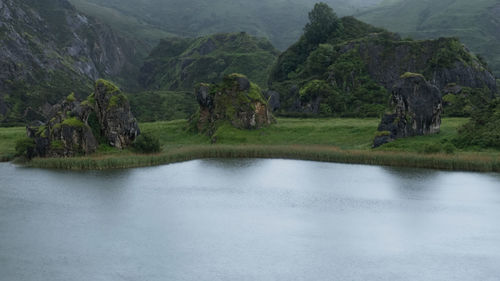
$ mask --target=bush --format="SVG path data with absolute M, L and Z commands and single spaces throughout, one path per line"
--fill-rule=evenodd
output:
M 455 153 L 456 149 L 455 145 L 451 144 L 453 143 L 447 142 L 449 143 L 446 143 L 443 147 L 444 152 L 448 154 L 452 154 Z
M 433 154 L 441 152 L 443 149 L 442 145 L 439 143 L 434 143 L 430 144 L 427 144 L 422 147 L 422 152 L 426 154 Z
M 15 146 L 16 156 L 20 157 L 24 157 L 28 159 L 34 158 L 34 154 L 35 144 L 33 139 L 26 137 L 27 138 L 20 139 L 16 142 Z
M 133 148 L 136 152 L 143 153 L 155 153 L 160 152 L 161 148 L 159 139 L 157 137 L 147 134 L 142 134 L 137 137 L 137 138 L 133 144 Z

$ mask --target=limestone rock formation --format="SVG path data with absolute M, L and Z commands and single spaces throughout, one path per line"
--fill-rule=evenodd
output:
M 280 107 L 280 95 L 278 92 L 269 90 L 264 92 L 264 96 L 267 98 L 270 109 L 273 112 L 277 111 Z
M 245 76 L 238 74 L 232 74 L 225 77 L 221 83 L 217 84 L 201 84 L 195 89 L 197 98 L 200 108 L 199 112 L 192 119 L 198 130 L 212 136 L 216 131 L 218 125 L 227 122 L 233 126 L 240 129 L 255 129 L 270 125 L 274 120 L 267 102 L 258 86 L 248 80 Z
M 77 101 L 74 94 L 69 95 L 66 99 L 50 108 L 46 117 L 49 121 L 45 123 L 38 121 L 27 126 L 27 135 L 34 140 L 35 146 L 32 157 L 68 157 L 95 152 L 100 142 L 122 149 L 131 144 L 140 133 L 137 123 L 130 110 L 129 102 L 116 86 L 104 80 L 98 80 L 95 85 L 95 92 L 82 102 Z
M 104 80 L 97 80 L 94 94 L 96 113 L 101 127 L 101 131 L 108 141 L 111 146 L 122 149 L 130 145 L 139 134 L 139 128 L 136 120 L 131 112 L 129 103 L 125 95 L 121 93 L 119 89 L 114 85 Z
M 439 89 L 425 80 L 423 76 L 419 74 L 407 73 L 398 80 L 392 90 L 392 100 L 393 112 L 384 115 L 378 129 L 379 133 L 375 138 L 373 146 L 377 147 L 398 138 L 439 133 L 440 129 L 442 108 L 442 99 Z

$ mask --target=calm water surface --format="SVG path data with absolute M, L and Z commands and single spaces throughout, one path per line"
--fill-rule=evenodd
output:
M 201 160 L 158 167 L 104 172 L 73 172 L 30 169 L 0 163 L 0 280 L 209 280 L 351 280 L 500 280 L 500 175 L 494 174 L 460 173 L 282 160 Z

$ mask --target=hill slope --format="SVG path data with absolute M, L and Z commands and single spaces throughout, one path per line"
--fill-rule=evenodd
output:
M 145 0 L 141 1 L 131 0 L 70 0 L 81 10 L 89 14 L 100 18 L 116 28 L 126 27 L 128 33 L 135 34 L 136 38 L 146 38 L 146 40 L 154 40 L 160 38 L 161 34 L 167 32 L 183 37 L 195 37 L 224 32 L 239 32 L 244 31 L 256 36 L 267 37 L 278 49 L 285 49 L 301 36 L 302 28 L 307 20 L 307 13 L 312 7 L 316 0 L 261 0 L 257 1 L 235 0 L 231 1 L 217 0 Z M 331 5 L 342 15 L 348 15 L 375 5 L 382 0 L 325 0 Z
M 87 95 L 94 79 L 101 77 L 127 77 L 137 71 L 133 58 L 137 57 L 135 43 L 117 36 L 110 28 L 79 12 L 67 0 L 2 0 L 0 4 L 0 72 L 0 123 L 24 122 L 26 109 L 30 107 L 37 110 L 44 104 L 56 102 L 73 91 L 78 95 Z
M 196 83 L 207 82 L 217 82 L 227 75 L 233 73 L 242 73 L 261 86 L 265 86 L 270 69 L 279 53 L 266 39 L 251 36 L 246 33 L 228 33 L 226 34 L 217 34 L 194 39 L 184 38 L 170 38 L 162 40 L 158 46 L 152 51 L 141 70 L 140 81 L 145 88 L 152 89 L 177 90 L 192 90 Z
M 417 1 L 411 0 L 396 0 L 359 14 L 356 17 L 373 25 L 383 27 L 406 36 L 421 39 L 437 38 L 444 36 L 448 37 L 452 36 L 457 37 L 469 47 L 473 52 L 485 57 L 497 76 L 500 76 L 500 1 L 496 0 L 421 0 Z
M 380 116 L 385 110 L 389 99 L 388 91 L 402 75 L 422 75 L 441 90 L 446 92 L 448 87 L 458 86 L 457 91 L 466 94 L 461 89 L 466 88 L 479 89 L 472 94 L 491 98 L 497 91 L 494 77 L 485 67 L 481 60 L 471 53 L 456 38 L 442 38 L 438 40 L 424 40 L 420 41 L 402 40 L 397 35 L 361 22 L 352 17 L 337 18 L 331 15 L 312 20 L 301 39 L 281 55 L 270 76 L 269 85 L 272 90 L 279 92 L 281 98 L 282 112 L 301 112 L 331 116 Z M 327 11 L 313 11 L 312 15 L 328 15 Z M 315 9 L 328 10 L 323 6 L 319 5 Z M 313 20 L 317 20 L 322 24 L 317 24 Z

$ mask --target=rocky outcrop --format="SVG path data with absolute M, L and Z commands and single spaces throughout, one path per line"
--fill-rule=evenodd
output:
M 27 126 L 27 135 L 34 140 L 35 146 L 33 153 L 30 153 L 32 157 L 68 157 L 93 153 L 98 148 L 99 142 L 121 149 L 130 145 L 140 133 L 137 123 L 130 110 L 129 102 L 116 86 L 104 80 L 98 80 L 95 84 L 95 91 L 83 102 L 78 102 L 73 94 L 69 95 L 66 99 L 48 109 L 47 122 L 36 121 Z
M 377 40 L 370 40 L 355 44 L 349 45 L 342 51 L 349 51 L 356 47 L 359 51 L 360 55 L 365 62 L 369 73 L 374 80 L 388 88 L 392 87 L 402 73 L 407 72 L 418 73 L 422 73 L 428 78 L 431 83 L 435 85 L 441 90 L 449 84 L 454 83 L 458 85 L 473 88 L 480 88 L 487 87 L 492 93 L 496 93 L 497 89 L 494 75 L 478 60 L 455 38 L 440 38 L 436 40 L 429 40 L 417 42 L 407 42 L 395 41 L 381 42 Z M 451 52 L 451 54 L 444 54 L 444 52 Z
M 264 92 L 264 96 L 267 98 L 270 110 L 273 112 L 277 111 L 280 107 L 281 106 L 280 101 L 280 96 L 278 92 L 269 90 Z
M 130 145 L 139 134 L 139 128 L 136 120 L 131 112 L 129 103 L 125 95 L 121 93 L 119 89 L 114 85 L 104 80 L 97 80 L 94 95 L 96 105 L 95 106 L 98 119 L 101 127 L 101 131 L 108 141 L 110 145 L 121 149 Z
M 248 80 L 245 76 L 238 74 L 232 74 L 225 77 L 221 83 L 217 84 L 201 84 L 195 89 L 196 93 L 196 97 L 200 107 L 199 112 L 191 119 L 198 131 L 212 136 L 216 133 L 218 126 L 225 123 L 229 123 L 236 128 L 243 129 L 256 129 L 270 125 L 274 120 L 267 102 L 258 86 Z
M 441 124 L 442 100 L 439 89 L 427 81 L 422 75 L 418 74 L 407 73 L 401 79 L 397 81 L 392 91 L 392 102 L 393 112 L 384 115 L 378 129 L 379 132 L 375 138 L 373 146 L 376 147 L 399 138 L 439 133 Z
M 329 42 L 312 47 L 303 38 L 293 45 L 279 57 L 269 79 L 269 88 L 281 94 L 281 111 L 356 117 L 379 116 L 386 105 L 387 94 L 405 72 L 420 73 L 441 91 L 445 91 L 449 84 L 464 88 L 481 89 L 489 92 L 490 97 L 497 95 L 497 86 L 494 76 L 480 57 L 473 54 L 456 38 L 441 38 L 434 40 L 418 40 L 403 39 L 392 33 L 369 26 L 352 18 L 342 18 L 344 29 L 341 35 L 333 34 Z M 301 94 L 308 84 L 317 79 L 323 81 L 327 90 L 314 93 L 307 100 Z

